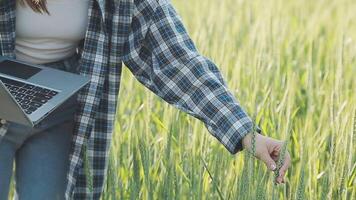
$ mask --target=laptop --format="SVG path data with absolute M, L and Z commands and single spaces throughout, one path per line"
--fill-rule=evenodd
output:
M 48 115 L 63 103 L 75 94 L 91 80 L 87 77 L 73 73 L 40 65 L 31 64 L 16 60 L 8 57 L 0 56 L 0 119 L 3 119 L 28 126 L 33 127 L 43 120 Z

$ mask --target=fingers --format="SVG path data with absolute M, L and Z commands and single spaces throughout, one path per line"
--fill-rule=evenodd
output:
M 291 161 L 291 159 L 288 151 L 286 151 L 286 154 L 283 166 L 280 168 L 279 175 L 277 178 L 277 182 L 279 183 L 283 183 L 285 182 L 284 179 L 285 174 L 290 165 Z
M 277 154 L 280 154 L 276 151 L 274 151 L 271 153 L 271 157 L 276 163 L 278 161 L 279 155 Z
M 269 170 L 274 171 L 276 168 L 276 164 L 275 162 L 267 152 L 265 153 L 261 156 L 261 159 L 266 165 Z
M 257 144 L 256 157 L 258 158 L 265 163 L 268 169 L 275 172 L 277 175 L 276 163 L 281 155 L 280 155 L 283 148 L 282 148 L 285 143 L 286 142 L 284 142 L 267 137 L 262 137 L 258 138 L 257 136 Z M 287 149 L 284 155 L 283 164 L 278 170 L 278 178 L 277 176 L 275 182 L 279 184 L 285 182 L 284 177 L 290 165 L 291 161 L 291 159 L 288 151 Z

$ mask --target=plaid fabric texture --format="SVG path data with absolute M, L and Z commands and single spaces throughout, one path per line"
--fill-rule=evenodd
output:
M 199 53 L 184 27 L 180 18 L 168 0 L 90 0 L 89 15 L 89 21 L 85 38 L 79 46 L 78 51 L 80 55 L 79 68 L 80 74 L 91 78 L 90 83 L 78 93 L 79 108 L 75 116 L 75 124 L 71 149 L 66 199 L 99 199 L 103 189 L 108 161 L 108 156 L 114 125 L 122 65 L 123 62 L 139 81 L 157 95 L 170 104 L 202 121 L 213 136 L 218 139 L 230 153 L 234 154 L 242 150 L 241 138 L 253 130 L 253 122 L 228 89 L 227 85 L 217 67 L 213 62 Z M 15 0 L 3 0 L 0 6 L 0 41 L 1 53 L 5 56 L 14 57 L 15 23 Z M 84 155 L 86 155 L 89 171 L 89 177 L 85 172 L 83 162 Z M 0 129 L 0 137 L 6 133 L 6 123 Z

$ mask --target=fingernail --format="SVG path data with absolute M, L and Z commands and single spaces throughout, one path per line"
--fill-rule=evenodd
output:
M 272 171 L 273 170 L 277 169 L 276 168 L 276 167 L 273 163 L 271 166 Z

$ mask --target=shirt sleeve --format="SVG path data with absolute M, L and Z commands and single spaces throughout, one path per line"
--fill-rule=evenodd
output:
M 209 131 L 231 154 L 235 154 L 243 149 L 242 144 L 242 138 L 253 130 L 253 122 L 229 90 L 225 81 L 216 65 L 210 60 L 199 53 L 182 23 L 181 18 L 168 0 L 160 0 L 153 3 L 148 3 L 151 1 L 142 1 L 134 6 L 134 12 L 129 37 L 125 45 L 124 50 L 123 62 L 133 74 L 138 81 L 165 101 L 177 108 L 202 121 Z

